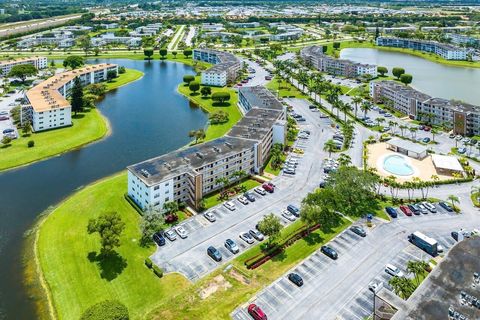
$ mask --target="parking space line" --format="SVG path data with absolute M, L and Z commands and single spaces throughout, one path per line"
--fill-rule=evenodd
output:
M 362 318 L 361 318 L 354 313 L 352 312 L 353 311 L 349 309 L 351 308 L 345 308 L 344 310 L 351 314 L 356 319 L 362 320 Z

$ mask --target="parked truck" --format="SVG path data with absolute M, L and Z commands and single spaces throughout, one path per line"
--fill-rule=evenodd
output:
M 436 240 L 427 236 L 422 233 L 418 231 L 416 231 L 408 236 L 408 238 L 410 242 L 426 252 L 433 256 L 437 256 L 438 254 L 438 244 Z

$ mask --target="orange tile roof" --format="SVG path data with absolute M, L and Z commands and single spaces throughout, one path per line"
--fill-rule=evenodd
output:
M 0 66 L 8 65 L 13 63 L 24 62 L 32 61 L 37 60 L 45 57 L 34 56 L 36 57 L 24 57 L 8 60 L 6 60 L 0 61 Z
M 102 70 L 109 67 L 116 66 L 115 64 L 102 63 L 102 64 L 91 65 L 81 68 L 57 74 L 44 81 L 27 91 L 26 95 L 32 107 L 36 112 L 47 111 L 53 109 L 69 107 L 70 105 L 69 101 L 58 91 L 63 85 L 74 79 L 78 76 L 95 71 Z

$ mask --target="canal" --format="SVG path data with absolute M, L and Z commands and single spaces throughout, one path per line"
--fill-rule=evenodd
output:
M 22 261 L 21 252 L 23 235 L 32 225 L 38 215 L 52 205 L 57 203 L 77 189 L 99 179 L 124 169 L 127 165 L 175 150 L 189 142 L 188 132 L 193 129 L 203 128 L 207 122 L 207 115 L 200 109 L 189 104 L 188 100 L 176 92 L 176 87 L 182 80 L 184 74 L 195 74 L 192 68 L 179 63 L 159 61 L 148 62 L 131 60 L 112 60 L 107 61 L 145 72 L 143 78 L 109 93 L 97 105 L 104 116 L 109 120 L 112 134 L 100 141 L 77 150 L 24 167 L 0 174 L 0 319 L 35 319 L 34 303 L 29 298 L 22 284 Z M 93 63 L 108 62 L 104 60 L 88 61 Z
M 374 64 L 387 67 L 391 71 L 393 67 L 401 67 L 405 69 L 406 73 L 411 74 L 413 78 L 412 86 L 416 89 L 435 97 L 460 100 L 480 106 L 480 72 L 480 68 L 471 68 L 451 66 L 433 62 L 416 56 L 403 53 L 387 51 L 369 48 L 345 48 L 341 52 L 339 57 L 357 62 Z

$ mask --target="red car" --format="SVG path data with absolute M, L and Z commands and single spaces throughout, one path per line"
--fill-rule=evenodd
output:
M 402 205 L 401 207 L 400 205 L 400 209 L 405 215 L 409 216 L 412 216 L 413 213 L 408 206 Z
M 266 314 L 262 311 L 260 307 L 255 304 L 250 304 L 248 307 L 248 313 L 256 320 L 267 320 L 267 318 Z
M 273 193 L 274 192 L 274 188 L 271 184 L 265 183 L 262 186 L 262 188 L 266 191 L 270 193 Z
M 431 130 L 431 127 L 425 126 L 424 129 L 424 131 L 428 131 L 427 132 Z

